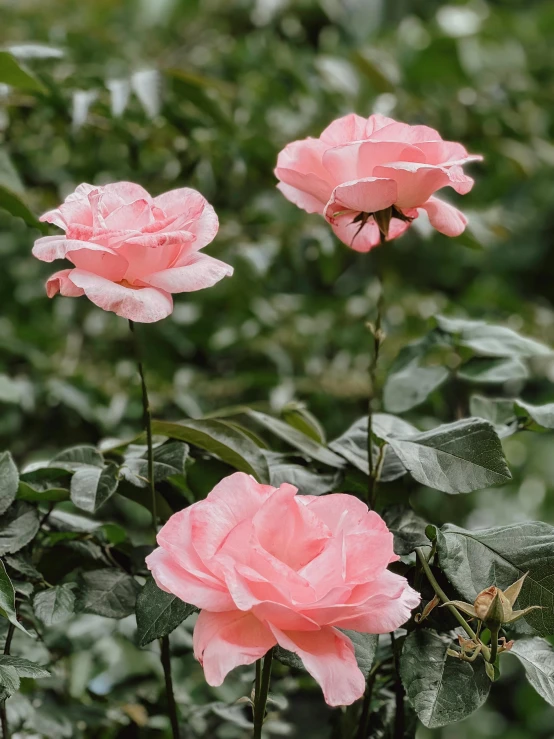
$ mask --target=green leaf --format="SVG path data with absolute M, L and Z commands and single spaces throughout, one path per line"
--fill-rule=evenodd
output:
M 28 660 L 17 656 L 7 655 L 0 655 L 0 668 L 13 668 L 19 677 L 35 679 L 49 677 L 50 675 L 49 671 L 34 662 Z
M 20 478 L 17 496 L 18 499 L 25 500 L 32 502 L 57 502 L 69 499 L 70 474 L 67 470 L 48 467 L 44 467 L 21 473 Z
M 15 600 L 15 591 L 12 583 L 7 573 L 3 562 L 0 559 L 0 614 L 6 618 L 15 626 L 25 633 L 27 633 L 26 629 L 21 625 L 17 619 Z
M 429 545 L 428 538 L 426 534 L 426 529 L 427 523 L 410 508 L 400 505 L 394 505 L 385 509 L 382 515 L 389 529 L 393 533 L 394 539 L 394 549 L 395 553 L 401 556 L 407 555 L 414 551 L 416 547 Z
M 447 650 L 452 643 L 450 638 L 427 630 L 417 630 L 408 635 L 403 646 L 400 662 L 400 674 L 409 701 L 414 708 L 421 722 L 428 728 L 438 728 L 466 718 L 484 703 L 489 693 L 491 683 L 485 672 L 485 662 L 479 658 L 473 663 L 464 662 L 447 655 Z
M 516 640 L 510 652 L 522 663 L 528 680 L 535 689 L 550 705 L 554 707 L 554 647 L 547 641 L 540 638 Z
M 316 417 L 301 403 L 291 402 L 282 409 L 282 415 L 286 423 L 308 436 L 321 445 L 326 443 L 325 430 Z
M 4 185 L 0 183 L 0 207 L 8 212 L 13 216 L 21 218 L 28 226 L 36 228 L 42 232 L 46 232 L 45 224 L 41 223 L 31 211 L 25 203 L 20 195 L 14 192 Z
M 13 55 L 6 51 L 0 51 L 0 82 L 8 85 L 12 87 L 22 89 L 26 91 L 45 94 L 47 91 L 40 81 L 20 64 L 16 60 Z
M 270 470 L 270 484 L 275 487 L 279 487 L 282 483 L 289 483 L 297 487 L 300 494 L 320 495 L 337 491 L 342 477 L 340 472 L 327 474 L 317 473 L 304 466 L 297 464 L 293 464 L 286 461 L 273 463 L 269 460 Z
M 428 397 L 433 392 L 446 380 L 449 374 L 447 369 L 439 366 L 423 367 L 419 366 L 416 361 L 406 366 L 398 372 L 389 375 L 384 386 L 383 397 L 385 409 L 392 413 L 402 413 L 423 403 Z
M 378 642 L 378 635 L 364 633 L 343 629 L 340 630 L 348 637 L 349 637 L 353 644 L 356 658 L 358 666 L 366 679 L 372 667 L 377 650 Z
M 255 410 L 248 410 L 248 416 L 254 420 L 266 429 L 308 457 L 328 466 L 336 468 L 341 468 L 344 464 L 342 459 L 336 454 L 299 430 L 278 419 Z
M 55 586 L 36 594 L 33 601 L 33 606 L 36 616 L 47 626 L 51 626 L 68 620 L 73 614 L 75 610 L 75 595 L 73 591 L 74 587 L 73 583 L 66 583 L 61 585 Z
M 476 418 L 468 418 L 408 437 L 400 438 L 389 436 L 388 441 L 406 468 L 417 481 L 423 484 L 450 494 L 469 492 L 497 484 L 505 483 L 512 478 L 507 466 L 500 441 L 493 427 L 489 422 Z
M 507 359 L 474 359 L 463 365 L 458 371 L 457 376 L 469 382 L 480 384 L 500 384 L 511 381 L 517 381 L 526 379 L 530 375 L 526 366 L 519 358 L 511 358 Z
M 305 671 L 304 665 L 300 657 L 295 653 L 285 649 L 279 646 L 275 646 L 274 656 L 278 661 L 287 666 L 294 669 L 298 670 Z
M 137 595 L 140 587 L 134 578 L 119 570 L 108 568 L 83 573 L 81 578 L 76 610 L 117 619 L 125 618 L 134 612 Z
M 544 405 L 538 406 L 526 403 L 518 399 L 514 402 L 516 411 L 520 416 L 527 417 L 533 421 L 535 426 L 530 428 L 549 429 L 554 429 L 554 403 L 549 403 Z
M 153 421 L 152 427 L 154 433 L 185 441 L 214 455 L 236 469 L 252 475 L 260 482 L 267 483 L 269 479 L 269 472 L 266 460 L 260 448 L 245 434 L 221 420 L 213 420 L 188 420 L 177 422 Z
M 17 468 L 9 451 L 7 451 L 0 454 L 0 515 L 4 513 L 8 509 L 15 499 L 18 488 L 19 477 Z
M 195 606 L 186 603 L 172 594 L 164 592 L 158 588 L 153 578 L 149 578 L 139 594 L 136 602 L 137 638 L 140 646 L 144 646 L 155 639 L 163 637 L 169 634 L 189 616 L 198 610 Z
M 8 553 L 14 553 L 20 550 L 34 538 L 39 528 L 39 519 L 37 511 L 35 507 L 23 501 L 15 501 L 5 514 L 0 519 L 0 555 Z
M 10 696 L 18 690 L 20 686 L 20 680 L 16 670 L 10 666 L 4 666 L 0 664 L 0 686 L 2 689 L 0 692 L 0 700 L 5 700 L 5 698 Z
M 181 442 L 170 442 L 154 449 L 154 479 L 156 483 L 161 482 L 175 475 L 182 474 L 189 451 L 189 447 Z M 148 487 L 148 462 L 144 453 L 141 457 L 128 457 L 120 469 L 121 475 L 130 483 L 139 487 Z
M 515 356 L 525 357 L 546 356 L 553 354 L 553 349 L 537 341 L 520 335 L 511 329 L 501 326 L 488 324 L 482 321 L 449 318 L 442 316 L 437 316 L 438 327 L 444 332 L 453 335 L 457 344 L 469 348 L 477 354 L 490 357 L 494 356 L 511 358 Z
M 52 459 L 49 466 L 74 471 L 87 467 L 104 467 L 104 460 L 102 455 L 94 446 L 82 445 L 69 448 L 63 451 Z
M 103 469 L 96 467 L 84 467 L 77 470 L 72 477 L 70 491 L 71 501 L 79 508 L 91 513 L 96 512 L 116 491 L 118 484 L 118 466 L 110 461 Z
M 496 585 L 503 590 L 520 578 L 523 574 L 528 573 L 517 601 L 517 609 L 523 609 L 534 604 L 544 607 L 528 614 L 524 619 L 542 636 L 554 635 L 554 527 L 542 522 L 523 522 L 506 526 L 474 531 L 465 530 L 450 524 L 445 525 L 439 530 L 437 541 L 440 566 L 449 580 L 466 602 L 473 603 L 478 593 L 492 585 Z
M 514 401 L 501 398 L 490 398 L 478 395 L 473 395 L 470 399 L 470 409 L 471 415 L 484 419 L 493 424 L 496 432 L 500 438 L 504 438 L 512 434 L 517 430 L 516 415 L 514 409 Z

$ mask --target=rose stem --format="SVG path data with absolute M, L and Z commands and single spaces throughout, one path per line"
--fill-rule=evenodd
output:
M 253 739 L 262 739 L 262 729 L 264 721 L 269 690 L 273 655 L 273 649 L 268 651 L 263 660 L 263 668 L 261 665 L 262 660 L 258 660 L 256 666 L 256 688 L 259 684 L 259 694 L 257 691 L 254 697 L 253 718 L 254 726 Z M 261 676 L 259 680 L 257 679 L 261 671 Z
M 366 688 L 363 699 L 362 709 L 360 717 L 356 739 L 367 739 L 370 726 L 370 713 L 371 703 L 374 686 L 376 679 L 376 675 L 379 664 L 376 664 L 370 672 L 367 679 Z
M 400 674 L 399 655 L 396 643 L 394 631 L 390 633 L 393 656 L 393 661 L 395 673 L 395 711 L 394 734 L 394 739 L 404 739 L 405 731 L 405 714 L 404 701 L 405 693 Z
M 9 731 L 6 708 L 6 704 L 5 699 L 0 702 L 0 722 L 2 730 L 2 735 L 3 739 L 9 739 Z M 9 655 L 13 636 L 16 627 L 11 623 L 9 623 L 6 639 L 3 651 L 4 655 Z
M 377 368 L 381 346 L 384 337 L 381 328 L 384 298 L 383 282 L 378 257 L 374 255 L 374 261 L 379 284 L 379 296 L 377 302 L 377 313 L 374 325 L 370 325 L 370 329 L 373 336 L 373 351 L 370 362 L 369 371 L 370 386 L 368 404 L 368 417 L 367 444 L 369 475 L 368 480 L 368 504 L 374 509 L 377 489 L 377 484 L 379 473 L 379 464 L 375 464 L 373 458 L 373 405 L 376 394 L 376 378 Z
M 129 320 L 129 325 L 133 340 L 138 368 L 141 381 L 144 423 L 147 436 L 148 478 L 151 495 L 151 503 L 152 523 L 154 535 L 154 544 L 157 536 L 157 515 L 152 436 L 151 412 L 140 347 L 133 321 Z M 168 711 L 172 729 L 173 739 L 180 739 L 179 726 L 176 704 L 173 691 L 173 684 L 171 672 L 170 649 L 169 637 L 166 635 L 160 639 L 161 659 L 165 681 Z
M 439 585 L 432 572 L 422 547 L 417 547 L 415 551 L 428 580 L 436 594 L 444 604 L 448 603 L 450 599 L 448 597 Z M 479 643 L 477 635 L 469 625 L 465 619 L 453 605 L 450 604 L 446 606 L 471 639 Z M 485 645 L 481 645 L 481 651 L 486 661 L 490 661 L 490 651 Z

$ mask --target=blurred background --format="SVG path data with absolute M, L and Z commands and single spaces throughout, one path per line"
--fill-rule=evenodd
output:
M 353 111 L 365 116 L 377 111 L 410 123 L 424 123 L 486 158 L 471 168 L 477 185 L 458 205 L 470 216 L 470 228 L 459 239 L 448 239 L 417 221 L 405 237 L 386 247 L 386 332 L 382 366 L 387 369 L 402 346 L 428 331 L 436 313 L 463 315 L 500 323 L 554 345 L 554 143 L 554 4 L 549 0 L 476 0 L 446 3 L 435 0 L 119 0 L 1 0 L 2 43 L 41 80 L 47 92 L 37 95 L 0 86 L 0 401 L 1 448 L 9 448 L 20 463 L 44 457 L 71 443 L 97 443 L 101 437 L 130 436 L 140 427 L 141 407 L 127 323 L 83 300 L 45 298 L 44 279 L 56 269 L 31 258 L 32 243 L 40 234 L 33 217 L 58 204 L 80 182 L 137 181 L 154 195 L 184 185 L 198 188 L 216 208 L 222 228 L 207 252 L 235 266 L 235 276 L 206 291 L 177 296 L 173 315 L 161 323 L 140 328 L 155 416 L 194 417 L 244 402 L 278 413 L 290 401 L 304 402 L 333 439 L 366 410 L 369 343 L 365 322 L 371 315 L 378 287 L 368 258 L 340 245 L 322 218 L 301 212 L 277 191 L 272 171 L 279 151 L 290 140 L 318 134 L 335 117 Z M 515 480 L 507 487 L 456 498 L 423 491 L 418 506 L 436 524 L 452 518 L 473 527 L 537 518 L 554 523 L 554 459 L 550 436 L 523 434 L 504 442 Z M 514 658 L 509 658 L 487 706 L 463 723 L 432 732 L 421 730 L 417 739 L 554 738 L 554 714 L 521 678 Z M 528 379 L 456 389 L 466 397 L 472 389 L 486 395 L 519 394 L 532 403 L 553 401 L 554 362 L 542 362 Z M 421 427 L 452 418 L 448 404 L 439 392 L 407 417 Z M 313 703 L 297 709 L 297 736 L 324 737 L 325 724 L 314 730 Z M 21 204 L 22 218 L 14 218 L 1 208 L 9 196 Z M 106 649 L 94 658 L 111 664 Z M 183 692 L 196 690 L 189 677 Z

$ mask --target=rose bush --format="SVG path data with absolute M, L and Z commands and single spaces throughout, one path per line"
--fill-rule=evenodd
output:
M 173 308 L 171 293 L 189 292 L 209 287 L 234 271 L 228 265 L 199 251 L 215 238 L 218 228 L 218 218 L 213 208 L 199 192 L 189 188 L 176 189 L 153 198 L 139 185 L 127 181 L 98 187 L 88 184 L 81 184 L 59 208 L 45 213 L 40 220 L 52 223 L 65 230 L 65 235 L 47 236 L 36 240 L 33 250 L 34 256 L 47 262 L 65 258 L 72 262 L 74 268 L 61 270 L 50 277 L 47 283 L 47 296 L 52 297 L 58 293 L 70 297 L 85 295 L 99 307 L 134 321 L 147 323 L 161 320 L 171 313 Z
M 411 126 L 377 114 L 365 119 L 353 113 L 332 122 L 318 138 L 310 138 L 290 143 L 280 152 L 275 173 L 280 182 L 278 187 L 289 200 L 308 212 L 323 214 L 341 241 L 357 251 L 366 252 L 383 240 L 391 240 L 401 235 L 422 210 L 426 211 L 432 226 L 448 236 L 457 236 L 464 231 L 468 219 L 458 209 L 434 196 L 437 190 L 449 185 L 458 193 L 465 194 L 471 190 L 474 181 L 463 172 L 462 165 L 483 158 L 477 155 L 470 155 L 460 143 L 444 141 L 436 130 L 422 125 Z
M 365 679 L 357 665 L 351 640 L 339 628 L 377 634 L 393 631 L 407 620 L 421 599 L 404 578 L 387 570 L 387 566 L 398 559 L 393 550 L 393 537 L 381 517 L 352 495 L 296 496 L 297 489 L 286 483 L 277 488 L 257 483 L 251 476 L 238 472 L 222 480 L 205 499 L 173 515 L 157 535 L 158 546 L 146 560 L 158 587 L 202 609 L 194 630 L 194 654 L 202 664 L 208 684 L 219 685 L 235 666 L 254 663 L 276 644 L 299 655 L 309 673 L 321 684 L 328 705 L 347 705 L 363 696 Z

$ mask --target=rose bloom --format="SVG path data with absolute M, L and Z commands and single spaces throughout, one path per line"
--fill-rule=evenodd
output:
M 251 476 L 238 472 L 222 480 L 205 499 L 173 515 L 157 535 L 158 547 L 145 559 L 159 587 L 202 609 L 194 629 L 194 652 L 204 669 L 206 680 L 211 686 L 220 686 L 228 672 L 239 665 L 252 664 L 276 644 L 299 655 L 309 673 L 321 684 L 328 705 L 347 705 L 364 695 L 365 682 L 355 658 L 352 642 L 340 628 L 375 634 L 389 632 L 403 624 L 421 599 L 403 577 L 387 570 L 387 566 L 398 559 L 393 550 L 393 536 L 382 519 L 357 498 L 343 493 L 323 496 L 296 495 L 298 489 L 287 483 L 277 488 L 257 483 Z
M 357 251 L 366 252 L 384 240 L 392 240 L 401 235 L 423 209 L 427 212 L 431 225 L 443 234 L 455 237 L 464 231 L 468 219 L 457 209 L 433 195 L 438 190 L 448 185 L 461 194 L 469 193 L 474 181 L 463 172 L 462 165 L 473 160 L 481 160 L 482 156 L 470 155 L 460 143 L 444 141 L 436 130 L 422 125 L 411 126 L 377 114 L 365 119 L 353 113 L 331 123 L 318 138 L 310 138 L 290 143 L 280 152 L 275 173 L 280 182 L 278 187 L 288 199 L 309 213 L 323 214 L 341 241 Z
M 230 266 L 199 251 L 212 241 L 218 230 L 218 218 L 213 208 L 199 192 L 189 188 L 176 189 L 153 198 L 139 185 L 127 181 L 97 187 L 89 184 L 81 184 L 60 207 L 44 214 L 40 220 L 52 223 L 64 230 L 65 234 L 40 238 L 34 244 L 33 255 L 46 262 L 67 258 L 74 267 L 57 272 L 47 280 L 47 293 L 50 298 L 59 293 L 71 297 L 85 295 L 99 307 L 134 321 L 147 323 L 166 318 L 173 310 L 172 293 L 195 291 L 212 285 L 233 272 Z

